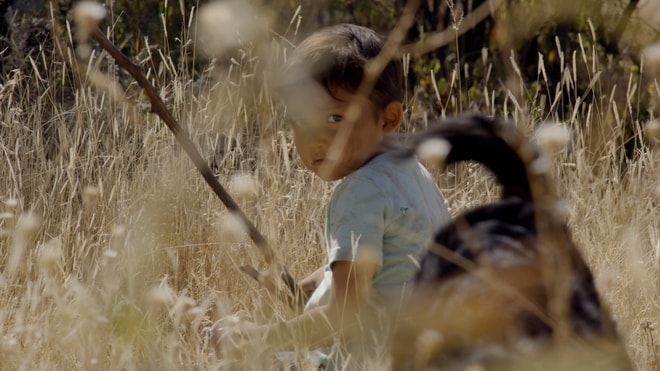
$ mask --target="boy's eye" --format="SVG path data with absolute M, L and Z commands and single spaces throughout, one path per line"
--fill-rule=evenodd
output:
M 343 116 L 338 114 L 332 114 L 328 116 L 327 121 L 330 123 L 337 123 L 342 121 L 343 120 Z

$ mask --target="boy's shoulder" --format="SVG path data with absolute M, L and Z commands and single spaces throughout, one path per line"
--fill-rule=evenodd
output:
M 398 154 L 390 152 L 385 152 L 373 158 L 346 178 L 347 179 L 353 178 L 358 179 L 370 179 L 375 178 L 377 179 L 394 175 L 403 175 L 407 173 L 414 172 L 418 169 L 419 164 L 414 157 L 406 156 L 402 156 Z
M 431 175 L 422 164 L 417 161 L 416 157 L 412 156 L 403 156 L 397 153 L 391 152 L 386 152 L 377 156 L 347 177 L 344 181 L 353 182 L 376 182 L 379 184 L 387 184 L 391 183 L 395 184 L 405 183 L 421 179 L 435 183 Z
M 367 192 L 372 194 L 372 197 L 378 194 L 392 198 L 392 193 L 405 192 L 411 184 L 427 183 L 435 185 L 434 181 L 429 173 L 414 157 L 406 156 L 386 152 L 377 156 L 342 180 L 335 190 L 335 194 L 354 193 L 360 193 Z

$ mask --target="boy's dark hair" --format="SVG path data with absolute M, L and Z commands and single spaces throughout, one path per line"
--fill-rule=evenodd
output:
M 317 31 L 300 43 L 288 60 L 285 70 L 286 85 L 305 83 L 300 79 L 308 79 L 319 84 L 332 96 L 335 89 L 343 89 L 355 93 L 363 79 L 365 66 L 368 61 L 375 58 L 381 51 L 385 42 L 385 38 L 369 28 L 349 24 L 340 24 Z M 393 101 L 402 102 L 403 98 L 401 61 L 397 59 L 389 62 L 377 80 L 369 96 L 373 104 L 381 109 Z

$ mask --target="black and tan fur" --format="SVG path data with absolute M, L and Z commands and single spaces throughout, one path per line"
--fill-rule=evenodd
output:
M 439 231 L 423 258 L 416 280 L 409 319 L 401 324 L 393 342 L 393 369 L 425 369 L 432 366 L 444 369 L 462 369 L 466 365 L 476 362 L 488 369 L 514 369 L 517 361 L 533 359 L 540 354 L 552 360 L 559 354 L 567 354 L 578 349 L 580 354 L 594 352 L 594 362 L 602 362 L 613 370 L 628 369 L 629 364 L 613 329 L 610 316 L 604 308 L 595 287 L 592 274 L 571 239 L 568 227 L 557 212 L 558 200 L 553 191 L 541 156 L 534 145 L 525 138 L 513 124 L 476 115 L 466 115 L 439 122 L 413 136 L 412 140 L 398 149 L 403 154 L 412 154 L 419 145 L 430 138 L 444 139 L 452 146 L 444 163 L 449 164 L 464 161 L 474 161 L 483 165 L 493 173 L 502 189 L 501 198 L 496 202 L 472 209 L 454 218 L 450 224 Z M 594 368 L 596 364 L 583 365 L 583 358 L 577 357 L 573 369 Z

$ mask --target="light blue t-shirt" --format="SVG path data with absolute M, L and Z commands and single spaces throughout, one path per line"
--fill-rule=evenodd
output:
M 305 308 L 305 312 L 328 303 L 332 281 L 332 264 L 337 261 L 354 261 L 358 260 L 372 262 L 380 267 L 373 278 L 373 301 L 392 315 L 396 315 L 407 300 L 414 277 L 419 268 L 419 260 L 425 248 L 431 241 L 436 231 L 451 220 L 443 197 L 429 172 L 414 157 L 403 157 L 387 152 L 377 156 L 347 177 L 335 188 L 327 212 L 325 233 L 328 261 L 322 281 L 312 295 Z

